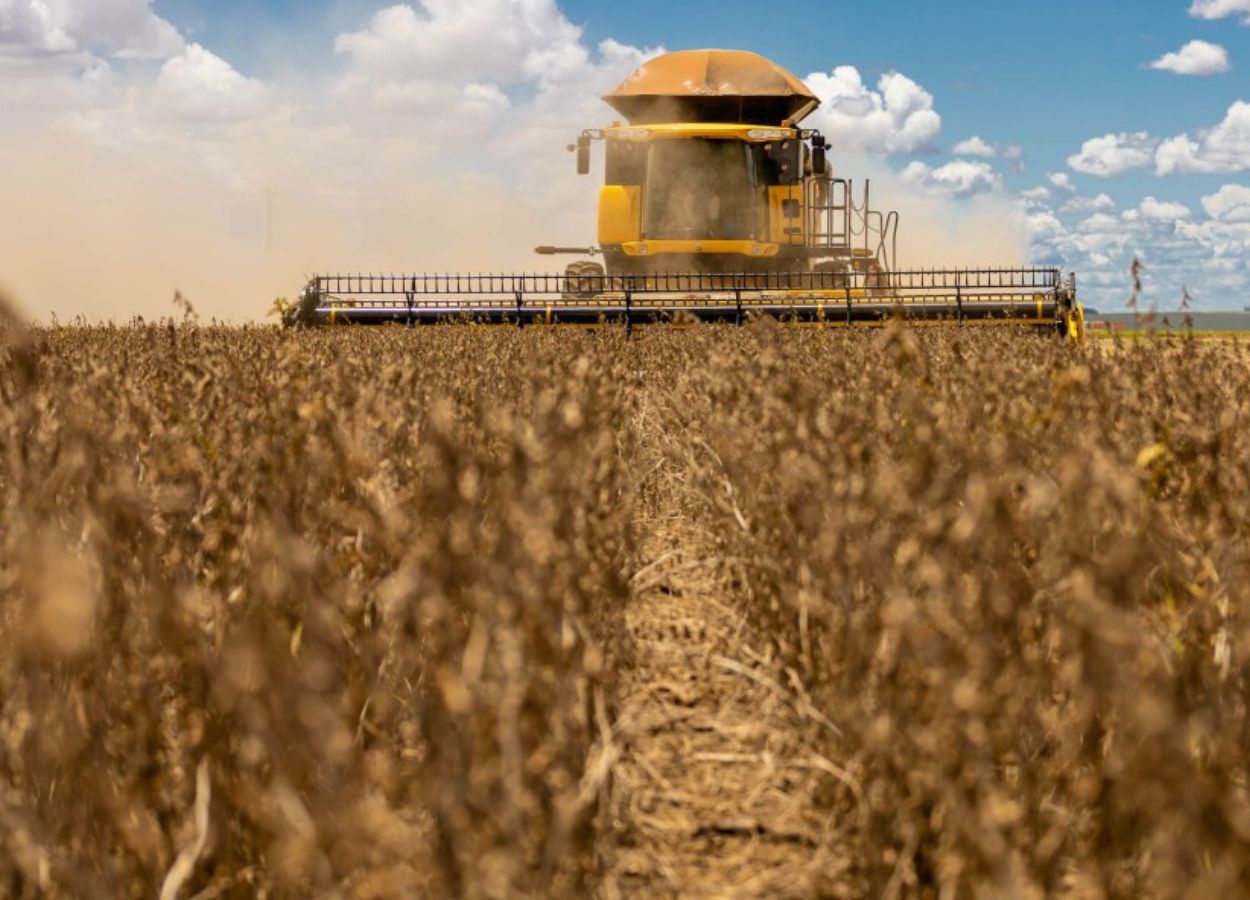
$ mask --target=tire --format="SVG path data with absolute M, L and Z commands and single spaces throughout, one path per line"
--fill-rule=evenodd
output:
M 832 289 L 837 290 L 846 288 L 849 283 L 849 267 L 845 262 L 827 261 L 815 264 L 812 271 L 817 276 L 816 285 L 822 289 Z
M 301 295 L 297 304 L 287 310 L 283 317 L 283 325 L 287 328 L 310 328 L 318 324 L 316 314 L 319 297 L 310 290 L 305 290 Z
M 867 296 L 871 298 L 888 298 L 894 296 L 894 292 L 890 286 L 889 271 L 881 265 L 875 258 L 861 261 L 857 260 L 855 264 L 855 270 L 865 276 L 864 283 Z
M 582 301 L 594 299 L 604 288 L 605 271 L 603 266 L 596 262 L 573 262 L 566 267 L 562 299 L 569 301 Z

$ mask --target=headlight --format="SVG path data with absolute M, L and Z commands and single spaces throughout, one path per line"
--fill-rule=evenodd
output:
M 622 128 L 611 133 L 611 137 L 622 140 L 637 141 L 646 141 L 651 137 L 651 133 L 649 129 L 643 128 Z
M 784 140 L 793 137 L 793 131 L 786 129 L 753 129 L 748 132 L 748 138 L 752 140 Z

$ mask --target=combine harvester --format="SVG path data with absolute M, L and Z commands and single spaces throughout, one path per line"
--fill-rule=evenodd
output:
M 318 275 L 310 280 L 289 318 L 290 324 L 413 324 L 459 320 L 498 323 L 644 323 L 689 320 L 740 323 L 751 315 L 838 325 L 872 325 L 897 317 L 920 322 L 1025 325 L 1079 338 L 1085 330 L 1073 276 L 1065 280 L 1057 268 L 902 269 L 897 266 L 898 213 L 873 208 L 867 180 L 858 192 L 854 181 L 833 173 L 824 136 L 798 125 L 820 102 L 794 75 L 753 52 L 699 49 L 667 54 L 645 63 L 604 99 L 629 122 L 582 133 L 574 146 L 579 174 L 590 173 L 592 142 L 605 143 L 607 171 L 598 206 L 598 247 L 537 247 L 538 254 L 601 257 L 602 261 L 576 260 L 561 274 L 442 274 Z

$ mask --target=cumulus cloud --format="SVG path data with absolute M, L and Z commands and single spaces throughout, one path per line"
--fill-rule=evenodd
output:
M 1110 215 L 1103 213 L 1096 213 L 1083 220 L 1077 225 L 1077 229 L 1084 232 L 1099 233 L 1118 226 L 1118 220 Z
M 193 42 L 182 53 L 164 62 L 156 81 L 155 92 L 158 109 L 170 118 L 198 121 L 232 121 L 254 117 L 265 109 L 268 93 L 266 87 L 258 81 L 245 77 L 224 60 Z
M 1212 20 L 1238 15 L 1245 15 L 1244 24 L 1250 24 L 1250 0 L 1194 0 L 1189 10 L 1190 17 Z
M 911 186 L 932 193 L 962 197 L 999 191 L 1002 187 L 1002 178 L 988 163 L 974 161 L 956 160 L 935 169 L 922 162 L 916 161 L 909 164 L 902 172 L 903 180 Z
M 589 55 L 581 40 L 581 30 L 568 21 L 552 0 L 528 0 L 524 3 L 496 0 L 463 3 L 458 0 L 420 0 L 419 9 L 404 3 L 377 11 L 364 30 L 340 34 L 335 43 L 337 52 L 351 58 L 352 63 L 380 80 L 401 81 L 432 79 L 511 83 L 526 80 L 556 80 L 584 66 Z
M 821 101 L 823 106 L 806 121 L 832 139 L 835 148 L 876 153 L 910 153 L 930 148 L 941 129 L 941 117 L 934 109 L 934 97 L 910 78 L 898 72 L 887 73 L 879 79 L 876 90 L 869 90 L 855 66 L 838 66 L 831 74 L 813 73 L 805 79 L 807 86 Z
M 1150 68 L 1182 75 L 1203 76 L 1225 73 L 1231 71 L 1227 51 L 1219 45 L 1200 40 L 1193 40 L 1186 44 L 1179 51 L 1166 53 L 1149 64 Z
M 1208 213 L 1219 213 L 1234 218 L 1196 221 L 1190 209 L 1183 204 L 1148 197 L 1118 217 L 1100 210 L 1068 226 L 1046 204 L 1032 203 L 1020 211 L 1031 226 L 1030 258 L 1036 263 L 1059 266 L 1078 273 L 1078 283 L 1086 305 L 1108 310 L 1124 307 L 1132 288 L 1128 270 L 1135 257 L 1146 263 L 1144 305 L 1166 309 L 1176 305 L 1185 286 L 1201 306 L 1240 308 L 1244 301 L 1247 280 L 1250 276 L 1250 223 L 1237 220 L 1242 201 L 1250 201 L 1233 186 L 1203 200 Z
M 1168 139 L 1158 146 L 1155 158 L 1157 175 L 1194 173 L 1207 174 L 1240 172 L 1250 169 L 1250 103 L 1238 101 L 1232 104 L 1224 120 L 1213 128 L 1198 132 L 1197 138 L 1184 134 Z
M 1050 208 L 1041 205 L 1027 204 L 1023 207 L 1022 213 L 1027 232 L 1035 245 L 1040 241 L 1063 233 L 1064 227 L 1060 220 Z
M 957 144 L 950 151 L 955 155 L 970 156 L 986 158 L 1020 159 L 1023 155 L 1023 148 L 1018 145 L 995 145 L 986 141 L 979 136 L 975 135 Z
M 567 19 L 554 0 L 422 0 L 418 5 L 400 4 L 378 10 L 361 29 L 338 35 L 334 49 L 347 62 L 333 89 L 343 117 L 358 124 L 366 120 L 390 133 L 421 130 L 428 136 L 442 126 L 454 127 L 462 138 L 479 136 L 506 124 L 514 129 L 514 142 L 556 144 L 555 130 L 561 130 L 561 145 L 578 129 L 603 116 L 598 97 L 661 48 L 641 50 L 607 38 L 592 50 L 582 39 L 582 30 Z M 501 115 L 515 108 L 517 96 L 524 97 L 524 121 L 502 122 Z
M 975 156 L 991 158 L 997 155 L 996 148 L 978 136 L 975 135 L 955 145 L 952 149 L 952 153 L 959 155 Z
M 1113 199 L 1106 193 L 1101 193 L 1095 197 L 1072 197 L 1061 206 L 1060 211 L 1064 213 L 1106 212 L 1114 209 L 1116 205 Z
M 1051 185 L 1057 189 L 1066 193 L 1075 193 L 1077 189 L 1073 183 L 1070 176 L 1065 173 L 1048 173 L 1047 179 Z
M 1250 223 L 1250 187 L 1237 184 L 1223 185 L 1215 194 L 1204 196 L 1201 201 L 1203 208 L 1211 218 L 1223 222 Z
M 1161 201 L 1151 196 L 1147 196 L 1135 210 L 1128 210 L 1122 215 L 1125 219 L 1131 221 L 1139 216 L 1150 221 L 1165 222 L 1173 222 L 1177 220 L 1190 218 L 1193 212 L 1184 204 L 1176 202 Z
M 1150 163 L 1159 141 L 1146 132 L 1110 134 L 1088 140 L 1083 144 L 1080 152 L 1068 158 L 1068 165 L 1077 172 L 1102 177 L 1113 177 Z
M 348 61 L 347 70 L 337 87 L 346 109 L 369 108 L 388 115 L 436 116 L 481 122 L 509 106 L 508 87 L 523 84 L 541 89 L 575 80 L 591 66 L 591 53 L 582 40 L 582 31 L 565 17 L 553 0 L 479 0 L 470 4 L 452 0 L 421 0 L 418 6 L 399 4 L 376 11 L 363 29 L 338 35 L 335 50 Z
M 0 196 L 25 215 L 0 219 L 0 253 L 9 282 L 37 311 L 95 315 L 165 314 L 174 288 L 183 289 L 209 314 L 249 318 L 264 314 L 264 296 L 290 295 L 302 272 L 328 268 L 469 267 L 482 264 L 483 227 L 492 246 L 489 264 L 502 268 L 533 268 L 535 243 L 582 244 L 593 237 L 596 179 L 578 177 L 564 147 L 581 128 L 607 124 L 614 115 L 598 98 L 656 51 L 609 40 L 588 45 L 551 0 L 468 0 L 464 3 L 432 2 L 361 15 L 339 38 L 339 72 L 288 83 L 251 79 L 207 45 L 183 43 L 159 65 L 116 64 L 108 53 L 0 50 Z M 5 32 L 12 0 L 0 0 Z M 72 256 L 78 264 L 70 271 L 54 262 Z M 500 140 L 474 139 L 489 132 Z
M 656 51 L 607 40 L 592 45 L 552 0 L 412 0 L 361 14 L 336 40 L 337 70 L 296 85 L 251 79 L 209 48 L 165 33 L 148 0 L 0 0 L 0 194 L 30 215 L 0 223 L 0 248 L 9 276 L 37 309 L 109 314 L 166 313 L 173 286 L 185 290 L 209 313 L 249 317 L 264 312 L 259 296 L 291 293 L 300 272 L 320 268 L 460 267 L 481 264 L 482 222 L 489 223 L 490 265 L 519 268 L 535 265 L 528 248 L 537 243 L 584 243 L 592 234 L 597 179 L 577 177 L 564 146 L 582 127 L 603 125 L 614 116 L 598 98 Z M 1209 219 L 1165 218 L 1165 202 L 1141 203 L 1126 222 L 1104 196 L 1078 199 L 1070 175 L 1056 172 L 1031 191 L 1008 197 L 991 161 L 1018 159 L 1020 150 L 976 137 L 955 147 L 965 158 L 944 165 L 861 160 L 853 164 L 905 210 L 904 259 L 953 260 L 972 232 L 958 211 L 982 210 L 975 243 L 998 239 L 1011 250 L 1031 235 L 1034 260 L 1069 265 L 1086 285 L 1119 284 L 1135 249 L 1149 260 L 1153 278 L 1186 264 L 1195 291 L 1216 282 L 1191 276 L 1242 267 L 1241 284 L 1250 283 L 1244 204 L 1235 184 L 1202 200 Z M 810 120 L 833 138 L 837 152 L 909 153 L 934 147 L 942 125 L 931 94 L 898 72 L 866 86 L 857 69 L 844 67 L 808 80 L 827 105 Z M 43 123 L 32 141 L 10 140 L 14 109 Z M 118 57 L 156 56 L 156 65 L 120 64 Z M 1196 135 L 1194 155 L 1209 154 L 1207 132 Z M 54 148 L 58 159 L 44 162 L 32 148 Z M 71 271 L 55 263 L 71 255 L 79 262 Z M 300 90 L 298 113 L 292 111 L 291 87 Z M 265 199 L 273 195 L 272 238 Z M 229 270 L 210 261 L 231 258 Z M 420 211 L 439 208 L 437 221 Z
M 94 52 L 125 58 L 165 58 L 181 51 L 184 42 L 174 26 L 153 12 L 150 0 L 0 0 L 0 52 L 59 54 Z

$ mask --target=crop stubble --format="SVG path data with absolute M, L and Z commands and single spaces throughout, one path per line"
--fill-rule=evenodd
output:
M 846 334 L 770 326 L 586 333 L 472 328 L 301 333 L 168 325 L 4 330 L 0 381 L 0 892 L 21 896 L 640 896 L 1227 897 L 1250 891 L 1247 688 L 1250 684 L 1250 353 L 1244 343 L 1168 341 L 1077 347 L 1021 334 L 902 331 Z

